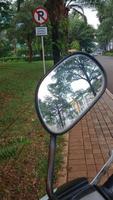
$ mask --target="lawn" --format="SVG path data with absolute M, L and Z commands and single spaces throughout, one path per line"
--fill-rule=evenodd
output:
M 44 185 L 47 168 L 47 153 L 49 138 L 49 134 L 45 134 L 46 132 L 42 127 L 36 115 L 34 101 L 34 95 L 36 86 L 38 81 L 43 75 L 43 71 L 42 62 L 35 62 L 31 63 L 23 62 L 13 63 L 0 63 L 0 200 L 6 199 L 9 200 L 15 199 L 16 200 L 28 200 L 26 199 L 34 200 L 39 198 L 45 191 L 45 185 Z M 48 69 L 52 66 L 52 62 L 47 60 L 46 64 Z M 59 153 L 57 157 L 59 161 L 58 164 L 59 165 L 61 157 L 60 158 Z

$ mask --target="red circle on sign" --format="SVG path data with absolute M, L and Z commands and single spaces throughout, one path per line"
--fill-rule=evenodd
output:
M 47 22 L 48 20 L 48 13 L 46 9 L 41 6 L 37 7 L 33 12 L 33 16 L 34 22 L 41 25 Z

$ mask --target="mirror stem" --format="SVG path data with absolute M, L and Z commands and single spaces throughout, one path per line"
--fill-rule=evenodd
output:
M 48 166 L 48 173 L 47 177 L 46 190 L 48 195 L 50 199 L 51 200 L 57 200 L 57 199 L 53 193 L 53 182 L 54 166 L 55 157 L 56 149 L 56 137 L 58 136 L 51 134 L 50 139 L 49 151 Z

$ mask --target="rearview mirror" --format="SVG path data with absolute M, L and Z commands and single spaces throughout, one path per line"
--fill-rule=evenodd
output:
M 61 134 L 66 132 L 76 124 L 89 110 L 93 106 L 103 93 L 106 87 L 106 76 L 104 71 L 100 64 L 91 56 L 85 53 L 79 52 L 67 57 L 58 63 L 44 78 L 39 85 L 36 90 L 36 109 L 39 117 L 44 126 L 50 133 L 55 134 Z

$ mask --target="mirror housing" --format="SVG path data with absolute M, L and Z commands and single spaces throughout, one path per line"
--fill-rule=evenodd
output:
M 95 58 L 90 55 L 86 53 L 81 52 L 77 52 L 63 59 L 55 65 L 53 69 L 44 77 L 38 85 L 36 89 L 35 100 L 36 110 L 39 117 L 43 125 L 49 133 L 57 135 L 65 133 L 71 129 L 92 107 L 94 105 L 104 92 L 106 88 L 106 74 L 104 70 L 100 64 Z

